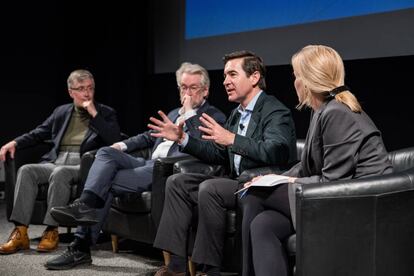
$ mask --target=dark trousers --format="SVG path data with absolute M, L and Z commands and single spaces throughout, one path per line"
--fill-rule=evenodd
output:
M 154 243 L 154 247 L 165 250 L 182 257 L 187 257 L 188 238 L 192 220 L 194 208 L 198 208 L 198 221 L 197 232 L 192 253 L 192 260 L 197 263 L 215 266 L 220 266 L 222 261 L 224 240 L 225 236 L 226 208 L 234 208 L 236 205 L 236 197 L 234 194 L 238 187 L 238 181 L 226 178 L 216 178 L 201 174 L 191 174 L 176 174 L 169 177 L 166 184 L 165 199 L 163 212 L 160 223 Z
M 289 270 L 286 253 L 283 243 L 294 231 L 291 219 L 288 195 L 288 184 L 283 184 L 273 188 L 262 188 L 252 187 L 241 201 L 243 208 L 242 237 L 243 249 L 243 276 L 252 276 L 273 275 L 281 276 L 288 275 Z

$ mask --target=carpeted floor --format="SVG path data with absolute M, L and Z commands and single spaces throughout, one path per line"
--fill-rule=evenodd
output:
M 110 240 L 104 238 L 96 247 L 92 252 L 92 257 L 93 261 L 92 265 L 80 266 L 70 270 L 62 271 L 50 271 L 45 269 L 43 265 L 50 258 L 61 254 L 73 237 L 73 235 L 68 235 L 65 228 L 59 228 L 60 233 L 65 233 L 60 235 L 61 240 L 58 250 L 52 253 L 39 253 L 35 250 L 45 226 L 30 226 L 29 231 L 29 236 L 31 240 L 30 250 L 22 251 L 15 254 L 7 255 L 0 255 L 0 276 L 19 275 L 19 276 L 52 275 L 73 275 L 77 276 L 90 275 L 152 275 L 155 270 L 162 264 L 161 259 L 161 253 L 150 246 L 143 244 L 139 244 L 129 241 L 120 242 L 120 253 L 112 253 Z M 5 201 L 0 199 L 0 243 L 5 243 L 14 227 L 14 225 L 6 220 Z

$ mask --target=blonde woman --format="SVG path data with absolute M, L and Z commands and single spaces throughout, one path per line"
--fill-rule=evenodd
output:
M 356 98 L 344 83 L 345 72 L 342 59 L 334 49 L 321 45 L 309 45 L 302 49 L 292 57 L 292 63 L 295 79 L 294 84 L 299 101 L 298 108 L 307 107 L 312 108 L 312 114 L 303 152 L 300 162 L 283 175 L 289 176 L 289 183 L 280 185 L 272 189 L 266 188 L 250 187 L 246 196 L 242 198 L 243 208 L 243 275 L 288 275 L 289 271 L 283 241 L 294 232 L 294 213 L 294 196 L 290 196 L 289 190 L 297 183 L 305 184 L 312 183 L 321 183 L 344 179 L 360 178 L 392 172 L 392 167 L 387 157 L 387 153 L 382 140 L 380 132 L 372 121 L 364 111 Z M 251 182 L 244 185 L 251 185 Z

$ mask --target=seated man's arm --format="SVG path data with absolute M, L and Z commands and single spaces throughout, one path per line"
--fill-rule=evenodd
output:
M 270 165 L 283 165 L 288 164 L 290 158 L 295 158 L 295 156 L 291 156 L 291 149 L 295 144 L 295 132 L 292 118 L 289 110 L 285 108 L 281 108 L 263 116 L 256 128 L 254 133 L 250 136 L 244 136 L 236 134 L 234 143 L 231 147 L 231 151 L 236 154 L 238 154 L 254 162 L 259 165 L 265 166 Z
M 215 120 L 218 124 L 223 125 L 224 125 L 226 120 L 226 116 L 218 109 L 213 106 L 209 105 L 208 106 L 207 108 L 200 108 L 197 113 L 193 116 L 185 120 L 186 130 L 185 128 L 186 133 L 195 138 L 200 139 L 203 133 L 201 132 L 199 128 L 202 124 L 200 120 L 202 113 L 206 113 L 207 114 Z
M 110 145 L 120 140 L 120 129 L 117 118 L 115 110 L 109 107 L 103 105 L 99 105 L 98 110 L 95 117 L 91 117 L 90 121 L 89 126 L 92 130 L 100 136 L 106 145 Z

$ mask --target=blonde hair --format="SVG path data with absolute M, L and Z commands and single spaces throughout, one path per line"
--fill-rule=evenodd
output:
M 296 108 L 300 109 L 304 106 L 311 106 L 312 98 L 318 95 L 323 96 L 328 99 L 330 91 L 337 87 L 344 85 L 345 73 L 344 65 L 341 57 L 335 50 L 327 46 L 321 45 L 308 45 L 295 54 L 292 58 L 291 62 L 296 75 L 296 76 L 302 80 L 304 87 L 304 96 Z M 350 91 L 347 90 L 335 95 L 335 100 L 344 104 L 350 108 L 354 112 L 361 112 L 362 108 L 357 99 Z

